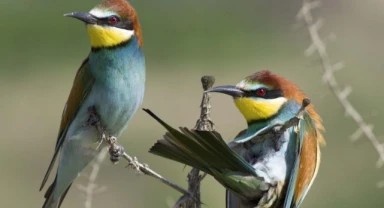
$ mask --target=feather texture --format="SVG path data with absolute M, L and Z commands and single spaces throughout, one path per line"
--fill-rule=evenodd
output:
M 290 127 L 277 134 L 269 134 L 276 125 L 282 125 L 297 115 L 306 96 L 296 85 L 286 79 L 268 71 L 260 71 L 246 78 L 235 87 L 226 85 L 213 88 L 212 92 L 219 92 L 233 96 L 238 107 L 245 108 L 240 112 L 247 114 L 258 114 L 245 116 L 248 122 L 248 128 L 240 133 L 227 147 L 217 132 L 199 132 L 181 128 L 177 131 L 153 114 L 149 113 L 168 130 L 165 136 L 152 147 L 150 152 L 197 168 L 211 175 L 227 189 L 226 198 L 226 208 L 298 208 L 302 202 L 315 178 L 318 170 L 320 158 L 319 144 L 324 143 L 322 133 L 324 129 L 320 116 L 316 113 L 312 104 L 306 107 L 297 126 Z M 257 95 L 258 90 L 263 89 L 269 93 L 275 93 L 268 96 Z M 261 110 L 265 110 L 264 116 L 260 116 Z M 245 102 L 238 101 L 245 98 L 249 99 Z M 277 105 L 268 105 L 279 101 Z
M 140 47 L 144 46 L 143 45 L 143 41 L 142 32 L 138 16 L 136 10 L 125 0 L 106 0 L 99 5 L 95 8 L 102 9 L 106 9 L 111 11 L 115 11 L 117 13 L 123 18 L 128 19 L 133 22 L 133 29 L 135 32 Z
M 320 145 L 325 145 L 325 141 L 322 132 L 325 130 L 320 116 L 315 111 L 313 104 L 310 104 L 306 109 L 306 125 L 303 125 L 305 132 L 300 135 L 302 142 L 302 146 L 298 160 L 300 161 L 297 165 L 296 163 L 297 168 L 294 172 L 293 177 L 295 177 L 295 184 L 292 183 L 288 191 L 291 191 L 293 195 L 294 207 L 298 207 L 301 203 L 316 176 L 319 167 L 320 159 Z M 266 70 L 264 70 L 256 73 L 245 78 L 242 84 L 252 86 L 260 84 L 269 86 L 273 89 L 280 89 L 283 91 L 284 97 L 290 100 L 298 102 L 296 103 L 301 103 L 303 99 L 307 98 L 305 94 L 293 83 L 287 79 L 271 72 Z
M 56 144 L 54 154 L 52 158 L 41 185 L 40 190 L 43 188 L 49 176 L 54 164 L 57 157 L 59 151 L 64 141 L 65 135 L 68 129 L 70 124 L 75 117 L 81 105 L 89 93 L 92 86 L 94 82 L 94 78 L 89 71 L 88 58 L 86 58 L 81 65 L 77 72 L 74 80 L 73 85 L 66 103 L 63 111 L 60 126 Z
M 244 199 L 248 198 L 261 197 L 263 192 L 260 188 L 262 179 L 255 171 L 253 167 L 228 147 L 217 132 L 200 131 L 190 130 L 182 126 L 179 131 L 171 127 L 153 113 L 148 110 L 146 110 L 149 114 L 161 124 L 168 132 L 151 148 L 149 152 L 199 169 L 211 175 L 225 187 L 236 193 L 238 197 Z

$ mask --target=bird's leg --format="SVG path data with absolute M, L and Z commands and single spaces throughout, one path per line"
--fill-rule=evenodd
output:
M 100 118 L 94 106 L 92 106 L 88 108 L 89 119 L 88 117 L 87 124 L 93 126 L 98 130 L 99 136 L 100 140 L 96 143 L 98 144 L 96 148 L 97 149 L 100 147 L 103 142 L 103 141 L 107 141 L 110 146 L 109 148 L 110 158 L 111 162 L 114 164 L 118 163 L 119 160 L 121 156 L 124 152 L 124 148 L 120 145 L 117 142 L 117 138 L 113 136 L 107 136 L 107 134 L 105 130 L 102 126 L 100 120 Z
M 99 136 L 99 141 L 96 143 L 98 144 L 96 148 L 97 149 L 100 147 L 103 142 L 107 137 L 103 128 L 101 125 L 99 115 L 98 115 L 96 110 L 94 106 L 92 106 L 88 108 L 89 119 L 88 117 L 87 124 L 88 124 L 97 128 L 98 132 L 102 132 L 101 133 Z
M 88 108 L 88 111 L 89 117 L 87 121 L 88 124 L 92 126 L 98 125 L 97 124 L 99 121 L 99 117 L 94 106 L 92 106 Z

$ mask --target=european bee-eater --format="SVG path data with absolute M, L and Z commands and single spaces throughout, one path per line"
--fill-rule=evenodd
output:
M 60 153 L 56 176 L 54 181 L 45 194 L 46 200 L 42 208 L 56 208 L 60 206 L 71 185 L 79 174 L 95 157 L 105 145 L 98 148 L 99 142 L 99 136 L 95 127 L 87 124 L 89 117 L 88 108 L 93 107 L 96 111 L 105 130 L 112 136 L 118 137 L 123 131 L 141 104 L 143 99 L 145 86 L 145 61 L 142 49 L 143 42 L 141 29 L 137 15 L 133 7 L 124 0 L 106 0 L 97 6 L 89 12 L 75 12 L 64 15 L 75 18 L 85 23 L 90 38 L 91 50 L 89 55 L 82 64 L 77 72 L 67 101 L 64 108 L 53 157 L 43 180 L 40 191 L 46 182 L 57 157 Z
M 289 128 L 277 136 L 267 136 L 267 132 L 275 131 L 276 125 L 281 125 L 297 115 L 302 106 L 302 100 L 307 97 L 299 90 L 297 86 L 288 80 L 269 71 L 260 71 L 246 78 L 235 86 L 220 86 L 209 89 L 205 92 L 218 92 L 232 96 L 237 107 L 247 121 L 248 128 L 239 133 L 234 140 L 227 145 L 216 132 L 206 132 L 192 131 L 182 127 L 180 132 L 172 128 L 153 114 L 151 115 L 168 130 L 163 139 L 157 143 L 151 148 L 150 152 L 197 168 L 211 175 L 227 189 L 226 208 L 298 208 L 302 202 L 316 176 L 319 167 L 320 157 L 319 145 L 325 142 L 321 133 L 324 129 L 320 116 L 316 113 L 312 104 L 308 105 L 302 113 L 302 118 L 297 125 Z

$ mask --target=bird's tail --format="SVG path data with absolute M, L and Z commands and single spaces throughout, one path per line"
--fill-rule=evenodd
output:
M 145 109 L 144 110 L 161 124 L 167 131 L 161 140 L 160 140 L 151 148 L 149 152 L 196 168 L 209 174 L 216 178 L 216 180 L 235 193 L 248 195 L 246 193 L 253 194 L 255 189 L 260 185 L 260 180 L 254 180 L 256 175 L 254 168 L 247 162 L 232 150 L 228 146 L 218 132 L 212 131 L 203 131 L 191 130 L 182 126 L 179 131 L 171 127 L 149 110 Z M 251 178 L 253 180 L 246 180 Z
M 60 208 L 61 205 L 65 197 L 68 192 L 69 188 L 70 190 L 71 185 L 69 185 L 69 186 L 62 195 L 62 196 L 57 199 L 55 199 L 54 194 L 54 190 L 56 186 L 56 177 L 54 181 L 47 190 L 44 196 L 46 200 L 45 201 L 42 207 L 43 208 Z

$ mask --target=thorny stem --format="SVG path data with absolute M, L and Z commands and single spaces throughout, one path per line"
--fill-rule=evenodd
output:
M 210 118 L 210 111 L 211 107 L 210 98 L 210 93 L 203 93 L 203 96 L 202 101 L 200 106 L 201 110 L 200 117 L 197 121 L 196 125 L 194 129 L 200 131 L 213 131 L 214 129 L 214 125 Z M 215 77 L 211 76 L 202 76 L 201 80 L 204 92 L 205 91 L 211 88 L 213 85 L 215 81 Z
M 188 191 L 193 194 L 193 198 L 185 196 L 180 197 L 174 206 L 174 208 L 182 207 L 183 208 L 201 208 L 200 192 L 201 182 L 205 177 L 206 173 L 199 175 L 200 171 L 194 167 L 188 174 L 187 179 L 188 177 Z M 201 110 L 200 117 L 197 121 L 194 130 L 199 131 L 214 131 L 214 123 L 211 121 L 210 116 L 211 103 L 210 102 L 210 93 L 203 93 L 202 101 L 200 106 Z M 215 77 L 211 76 L 203 76 L 201 79 L 202 86 L 204 91 L 210 89 L 213 85 L 215 81 Z
M 134 169 L 140 173 L 153 177 L 157 179 L 166 185 L 178 191 L 183 194 L 188 196 L 193 197 L 189 192 L 181 187 L 165 178 L 153 170 L 148 167 L 148 165 L 138 162 L 137 158 L 129 156 L 121 145 L 117 143 L 117 139 L 114 137 L 109 135 L 103 128 L 100 122 L 100 120 L 94 107 L 90 107 L 89 110 L 90 120 L 90 124 L 94 126 L 97 130 L 101 139 L 100 142 L 106 141 L 109 146 L 109 151 L 111 158 L 110 158 L 113 163 L 117 163 L 122 155 L 128 162 L 128 166 Z
M 328 54 L 326 46 L 323 40 L 320 38 L 319 31 L 322 25 L 320 20 L 314 21 L 312 14 L 312 10 L 320 6 L 321 1 L 303 0 L 303 5 L 300 11 L 297 16 L 298 19 L 304 21 L 305 25 L 308 30 L 310 38 L 312 42 L 311 46 L 307 50 L 307 56 L 317 53 L 320 59 L 324 73 L 323 79 L 337 99 L 346 112 L 346 115 L 350 116 L 356 123 L 358 126 L 358 130 L 353 134 L 352 139 L 357 140 L 362 134 L 369 140 L 373 147 L 376 151 L 379 157 L 377 163 L 377 167 L 382 167 L 384 164 L 384 146 L 379 140 L 375 134 L 374 134 L 372 125 L 366 123 L 361 115 L 348 99 L 348 95 L 351 93 L 352 89 L 347 87 L 348 88 L 343 89 L 340 86 L 334 74 L 334 72 L 344 67 L 342 64 L 338 64 L 332 65 L 330 58 Z

